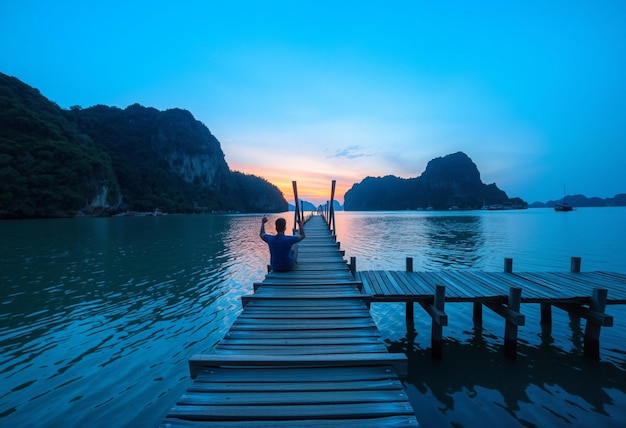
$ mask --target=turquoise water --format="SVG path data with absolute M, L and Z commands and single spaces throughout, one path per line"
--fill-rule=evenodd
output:
M 263 279 L 268 253 L 258 236 L 260 216 L 199 215 L 125 218 L 91 218 L 0 222 L 0 420 L 0 426 L 156 426 L 189 383 L 187 360 L 194 353 L 209 352 L 229 328 L 241 309 L 239 296 L 252 292 L 252 283 Z M 602 329 L 600 361 L 589 360 L 582 355 L 583 322 L 554 309 L 552 331 L 541 331 L 538 306 L 525 304 L 526 326 L 520 328 L 519 355 L 515 362 L 502 358 L 503 321 L 485 309 L 482 329 L 473 328 L 471 305 L 448 304 L 449 324 L 444 330 L 443 360 L 430 359 L 430 320 L 416 308 L 415 332 L 406 332 L 403 304 L 374 304 L 372 313 L 391 350 L 407 352 L 411 362 L 406 388 L 422 426 L 484 426 L 488 424 L 512 426 L 624 426 L 626 422 L 626 308 L 614 305 L 606 310 L 615 317 L 614 327 Z M 582 256 L 582 270 L 626 271 L 626 208 L 589 208 L 560 214 L 546 209 L 518 211 L 454 213 L 397 212 L 391 213 L 337 213 L 337 233 L 347 257 L 356 256 L 358 269 L 404 269 L 406 256 L 414 257 L 414 270 L 467 269 L 501 271 L 504 257 L 513 257 L 515 271 L 568 271 L 571 256 Z

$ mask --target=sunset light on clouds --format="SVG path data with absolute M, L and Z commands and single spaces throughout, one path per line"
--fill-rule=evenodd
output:
M 626 2 L 602 0 L 597 2 L 428 2 L 424 1 L 358 2 L 152 1 L 148 2 L 41 1 L 25 0 L 0 3 L 0 71 L 21 79 L 64 108 L 102 104 L 123 108 L 135 103 L 161 109 L 186 108 L 217 137 L 231 169 L 260 176 L 277 185 L 292 202 L 291 181 L 297 180 L 301 198 L 320 204 L 329 197 L 331 180 L 337 180 L 337 198 L 342 203 L 344 192 L 367 176 L 395 175 L 406 178 L 420 176 L 430 159 L 463 150 L 477 165 L 484 183 L 494 183 L 509 194 L 533 202 L 560 198 L 565 185 L 568 192 L 608 198 L 626 191 Z

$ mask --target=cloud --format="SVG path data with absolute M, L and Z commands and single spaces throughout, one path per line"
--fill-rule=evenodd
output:
M 333 154 L 326 156 L 328 158 L 341 158 L 354 159 L 367 156 L 371 156 L 363 151 L 362 147 L 358 145 L 353 145 L 338 150 Z

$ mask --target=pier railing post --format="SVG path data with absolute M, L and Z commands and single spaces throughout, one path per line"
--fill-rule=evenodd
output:
M 571 257 L 571 261 L 570 272 L 575 273 L 580 273 L 581 271 L 581 257 Z
M 336 225 L 335 218 L 334 201 L 336 184 L 336 180 L 332 180 L 331 189 L 331 194 L 329 210 L 330 213 L 329 218 L 329 226 L 332 234 L 336 236 Z
M 504 272 L 507 273 L 512 273 L 513 271 L 513 259 L 511 258 L 505 258 L 504 261 Z
M 356 258 L 357 257 L 353 256 L 351 257 L 350 258 L 350 271 L 354 278 L 356 275 Z

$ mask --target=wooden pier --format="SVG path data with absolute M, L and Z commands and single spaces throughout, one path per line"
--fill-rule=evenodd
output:
M 362 293 L 362 284 L 354 279 L 333 234 L 321 216 L 313 216 L 305 225 L 306 239 L 300 242 L 297 268 L 289 272 L 269 272 L 264 281 L 254 285 L 254 294 L 242 297 L 243 310 L 227 334 L 211 354 L 193 356 L 189 362 L 193 383 L 168 413 L 162 427 L 212 426 L 217 427 L 341 426 L 346 427 L 417 427 L 418 423 L 399 377 L 407 373 L 406 355 L 389 353 L 369 312 L 371 296 Z
M 407 372 L 406 355 L 389 353 L 369 312 L 370 302 L 406 302 L 407 328 L 413 325 L 414 304 L 418 303 L 432 319 L 432 352 L 434 357 L 441 357 L 444 327 L 448 325 L 445 303 L 472 302 L 475 325 L 481 323 L 483 306 L 488 308 L 505 319 L 504 343 L 505 355 L 516 356 L 518 327 L 526 325 L 521 304 L 541 304 L 541 323 L 551 324 L 551 307 L 557 307 L 586 320 L 584 350 L 587 355 L 598 358 L 601 327 L 613 326 L 613 317 L 605 312 L 607 305 L 626 304 L 626 274 L 609 272 L 581 272 L 581 258 L 572 258 L 570 272 L 513 273 L 513 259 L 505 259 L 503 272 L 450 271 L 414 272 L 412 259 L 406 258 L 406 271 L 357 271 L 354 257 L 347 263 L 336 239 L 332 203 L 334 196 L 334 181 L 329 208 L 324 217 L 313 215 L 306 224 L 306 239 L 300 242 L 297 266 L 290 272 L 269 272 L 263 281 L 254 284 L 254 294 L 242 296 L 243 311 L 211 354 L 193 356 L 189 362 L 192 384 L 167 414 L 161 427 L 307 427 L 330 426 L 355 427 L 415 427 L 419 424 L 400 380 Z M 293 182 L 296 205 L 295 217 L 300 218 L 296 186 Z
M 356 271 L 356 260 L 352 258 L 351 267 L 356 279 L 362 281 L 365 293 L 371 294 L 373 302 L 406 302 L 407 325 L 411 325 L 414 316 L 413 307 L 416 302 L 425 309 L 432 318 L 432 328 L 431 349 L 435 357 L 441 356 L 442 340 L 442 328 L 448 324 L 448 317 L 444 310 L 445 303 L 469 302 L 474 305 L 473 319 L 478 326 L 482 321 L 482 306 L 487 307 L 505 319 L 504 343 L 506 356 L 515 357 L 516 353 L 518 327 L 525 325 L 525 317 L 521 311 L 521 304 L 541 304 L 541 324 L 549 325 L 552 321 L 551 308 L 555 307 L 566 311 L 571 315 L 586 319 L 584 346 L 585 355 L 599 358 L 599 340 L 601 327 L 612 327 L 614 318 L 605 312 L 606 305 L 626 304 L 626 274 L 613 272 L 581 272 L 581 258 L 572 257 L 570 272 L 513 272 L 513 259 L 505 258 L 503 272 L 459 271 L 413 272 L 411 258 L 407 258 L 405 271 Z

